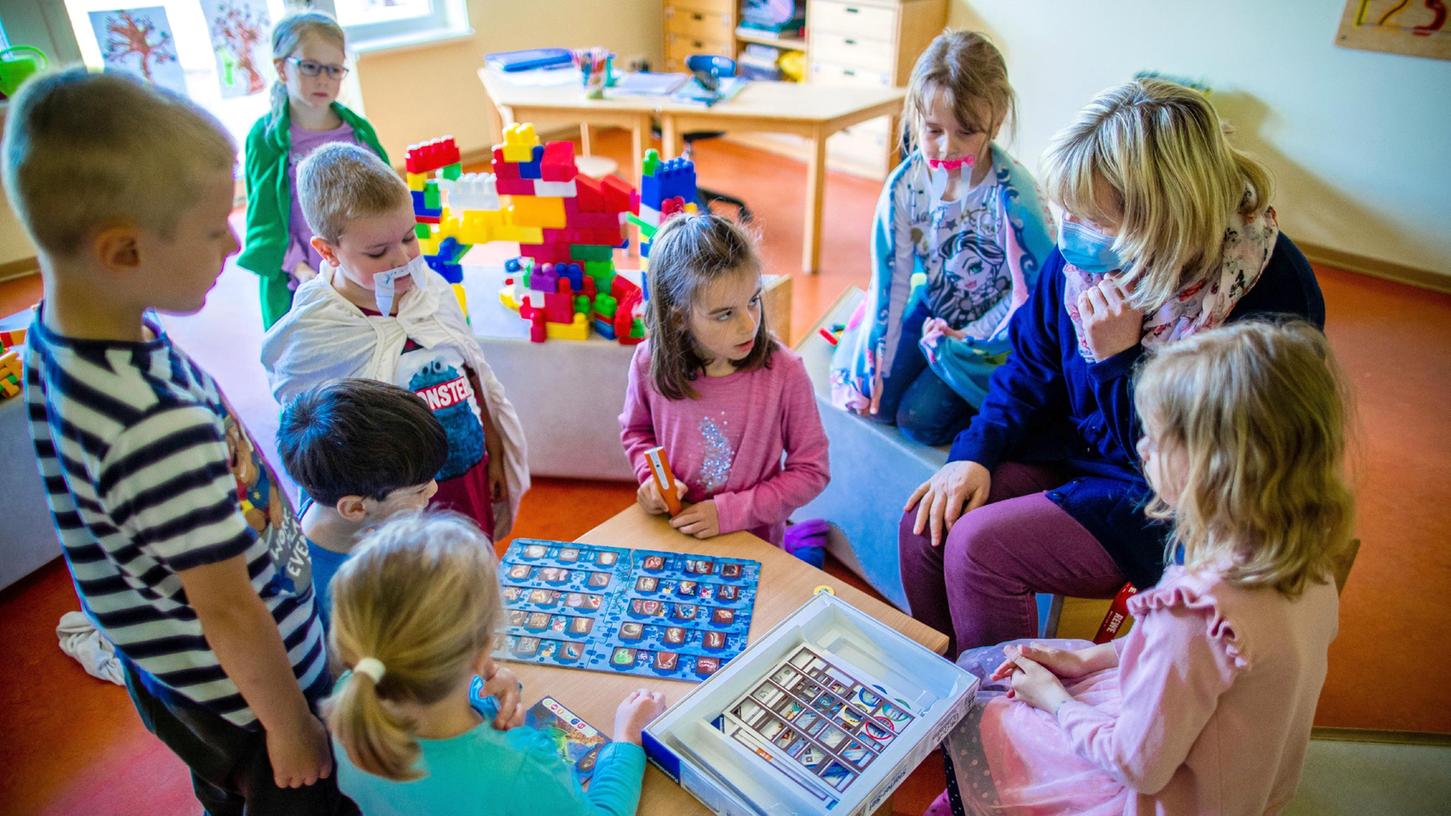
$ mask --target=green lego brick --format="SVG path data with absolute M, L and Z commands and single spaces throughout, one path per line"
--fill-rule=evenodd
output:
M 634 224 L 640 231 L 643 239 L 647 240 L 653 237 L 658 228 L 634 214 L 627 214 L 626 218 L 628 222 Z
M 642 175 L 646 176 L 650 176 L 654 175 L 655 170 L 660 162 L 660 155 L 658 150 L 652 148 L 645 152 L 642 165 Z
M 612 282 L 612 277 L 615 271 L 613 261 L 611 260 L 592 260 L 585 262 L 585 272 L 591 277 L 596 279 L 597 285 L 606 282 Z
M 454 163 L 442 168 L 441 173 L 443 178 L 451 180 L 456 180 L 462 175 L 462 168 L 460 163 Z
M 448 259 L 450 263 L 461 263 L 462 259 L 472 247 L 474 245 L 460 243 L 456 245 L 455 251 L 452 256 Z
M 591 308 L 591 304 L 588 296 L 582 294 L 574 297 L 574 312 L 589 315 Z
M 594 310 L 596 314 L 608 320 L 612 320 L 618 308 L 618 302 L 616 298 L 607 294 L 600 294 L 595 297 Z
M 613 247 L 589 245 L 571 245 L 570 249 L 572 261 L 608 261 L 612 260 Z
M 425 207 L 429 209 L 438 209 L 442 207 L 441 194 L 437 180 L 431 179 L 426 182 L 424 193 Z
M 417 223 L 415 226 L 415 234 L 417 238 L 423 239 L 427 239 L 431 237 L 431 232 L 430 225 L 425 223 Z

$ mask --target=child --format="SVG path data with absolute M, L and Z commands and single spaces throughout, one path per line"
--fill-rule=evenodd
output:
M 713 215 L 682 215 L 664 224 L 651 245 L 647 321 L 650 337 L 638 347 L 632 361 L 621 422 L 623 446 L 640 482 L 638 501 L 648 513 L 668 512 L 643 453 L 653 447 L 664 446 L 682 496 L 691 504 L 669 522 L 673 527 L 701 539 L 745 529 L 781 547 L 787 516 L 819 494 L 828 482 L 828 446 L 816 406 L 813 388 L 800 357 L 781 346 L 768 330 L 762 309 L 761 266 L 750 238 L 733 222 Z
M 261 355 L 275 395 L 283 406 L 304 389 L 334 378 L 361 377 L 395 383 L 423 397 L 448 434 L 448 457 L 437 475 L 438 491 L 431 503 L 467 514 L 495 539 L 507 534 L 528 481 L 522 430 L 512 405 L 489 367 L 449 284 L 425 265 L 416 240 L 411 197 L 405 185 L 379 157 L 354 145 L 332 144 L 317 149 L 298 169 L 298 188 L 304 211 L 315 235 L 311 242 L 326 261 L 318 276 L 299 287 L 293 309 L 266 334 Z
M 346 379 L 332 381 L 305 391 L 289 403 L 282 413 L 276 441 L 285 469 L 307 494 L 299 509 L 299 519 L 308 543 L 319 615 L 326 630 L 330 626 L 330 581 L 363 534 L 397 512 L 423 509 L 438 490 L 435 477 L 448 456 L 446 432 L 425 403 L 411 391 L 374 380 Z
M 645 760 L 640 744 L 640 729 L 664 709 L 663 694 L 642 689 L 629 695 L 617 708 L 613 742 L 601 749 L 587 794 L 574 783 L 552 740 L 531 728 L 502 733 L 490 724 L 491 712 L 469 699 L 473 676 L 491 672 L 495 634 L 503 622 L 498 578 L 493 555 L 477 529 L 452 513 L 397 516 L 369 535 L 335 577 L 332 647 L 352 672 L 340 678 L 326 708 L 335 743 L 340 785 L 368 816 L 399 814 L 634 814 L 639 798 Z
M 1053 245 L 1051 224 L 1030 173 L 993 142 L 1016 105 L 1001 54 L 986 37 L 976 32 L 950 31 L 937 37 L 915 64 L 904 107 L 901 138 L 916 148 L 890 176 L 878 202 L 872 240 L 872 276 L 867 297 L 838 344 L 833 363 L 833 401 L 839 407 L 899 426 L 905 436 L 925 444 L 941 445 L 963 430 L 982 399 L 991 373 L 1008 355 L 1008 319 L 1027 298 Z
M 387 163 L 387 156 L 369 122 L 337 101 L 342 80 L 347 74 L 344 31 L 331 16 L 317 10 L 290 14 L 279 20 L 272 31 L 272 51 L 278 78 L 271 90 L 271 110 L 254 125 L 246 140 L 245 173 L 248 199 L 246 213 L 246 246 L 237 264 L 258 274 L 264 330 L 271 327 L 290 308 L 296 287 L 316 274 L 322 258 L 309 242 L 313 234 L 299 204 L 296 185 L 297 164 L 319 146 L 335 142 L 363 145 Z
M 1346 408 L 1345 389 L 1323 335 L 1308 324 L 1246 321 L 1164 346 L 1143 370 L 1134 394 L 1145 432 L 1137 447 L 1154 494 L 1150 514 L 1173 522 L 1169 567 L 1160 583 L 1128 601 L 1138 624 L 1125 638 L 1076 650 L 1061 644 L 1012 644 L 969 651 L 959 662 L 994 681 L 1010 681 L 1011 690 L 975 710 L 949 741 L 960 793 L 970 812 L 1092 813 L 1277 813 L 1293 799 L 1327 665 L 1327 648 L 1336 634 L 1338 605 L 1333 572 L 1343 564 L 1351 529 L 1352 499 L 1341 474 Z
M 196 313 L 238 242 L 229 225 L 236 149 L 220 123 L 179 95 L 120 73 L 93 74 L 77 68 L 32 78 L 11 102 L 4 143 L 4 182 L 12 204 L 38 248 L 44 294 L 28 333 L 26 392 L 31 430 L 50 505 L 83 610 L 122 657 L 127 686 L 144 724 L 189 766 L 196 796 L 209 813 L 311 814 L 355 811 L 336 791 L 325 728 L 309 709 L 330 687 L 321 628 L 315 615 L 307 552 L 287 499 L 210 376 L 173 345 L 151 312 Z

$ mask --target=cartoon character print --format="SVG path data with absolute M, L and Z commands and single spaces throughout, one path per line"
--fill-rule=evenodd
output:
M 484 431 L 475 400 L 475 395 L 466 373 L 445 359 L 436 357 L 427 361 L 411 375 L 406 386 L 424 400 L 445 429 L 448 440 L 448 456 L 436 477 L 441 481 L 462 475 L 479 462 L 484 454 Z
M 276 588 L 295 596 L 311 587 L 311 561 L 307 551 L 306 539 L 282 490 L 277 487 L 276 478 L 240 423 L 228 410 L 223 419 L 224 436 L 228 449 L 229 468 L 234 476 L 237 505 L 248 525 L 266 544 L 277 571 L 272 583 Z

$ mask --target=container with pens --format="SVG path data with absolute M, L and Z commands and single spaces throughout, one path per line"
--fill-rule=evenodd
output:
M 580 70 L 582 84 L 586 98 L 597 99 L 604 99 L 604 90 L 610 83 L 610 77 L 612 70 L 613 53 L 605 49 L 597 47 L 574 51 L 574 64 Z

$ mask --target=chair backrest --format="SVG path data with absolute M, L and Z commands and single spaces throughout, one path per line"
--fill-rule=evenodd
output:
M 1356 558 L 1361 543 L 1359 539 L 1351 539 L 1346 551 L 1334 566 L 1334 574 L 1337 592 L 1342 594 L 1347 581 L 1349 573 Z

